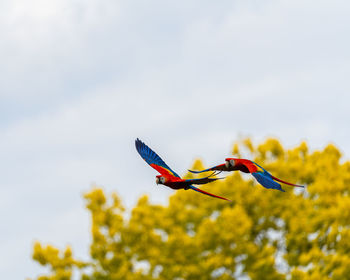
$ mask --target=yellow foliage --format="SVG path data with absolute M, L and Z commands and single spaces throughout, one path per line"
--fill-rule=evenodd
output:
M 150 203 L 147 196 L 142 196 L 129 215 L 125 215 L 120 199 L 115 193 L 107 197 L 102 189 L 96 188 L 85 194 L 86 205 L 92 216 L 90 255 L 90 261 L 84 262 L 75 259 L 69 246 L 63 252 L 50 245 L 45 247 L 38 243 L 34 245 L 33 259 L 50 270 L 50 274 L 37 277 L 38 280 L 67 280 L 73 278 L 73 271 L 77 271 L 79 278 L 85 280 L 130 279 L 159 280 L 180 279 L 192 280 L 203 279 L 238 279 L 243 276 L 252 279 L 316 279 L 349 279 L 350 271 L 350 162 L 341 163 L 341 153 L 333 144 L 329 145 L 322 150 L 311 152 L 305 142 L 292 149 L 285 149 L 277 139 L 269 139 L 259 145 L 254 145 L 250 138 L 234 144 L 232 152 L 236 155 L 241 155 L 241 149 L 248 150 L 251 159 L 260 164 L 277 177 L 296 183 L 308 185 L 305 190 L 285 186 L 286 193 L 265 189 L 259 185 L 252 179 L 246 180 L 237 172 L 228 173 L 226 179 L 203 186 L 203 189 L 232 199 L 232 204 L 201 195 L 195 192 L 180 190 L 170 197 L 168 206 L 155 205 Z M 205 168 L 200 160 L 195 160 L 193 169 Z M 186 174 L 192 178 L 198 175 Z

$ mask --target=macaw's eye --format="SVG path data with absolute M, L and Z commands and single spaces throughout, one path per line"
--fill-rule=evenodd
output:
M 165 182 L 165 178 L 164 177 L 160 177 L 160 180 L 163 185 Z
M 234 167 L 235 165 L 235 161 L 232 159 L 227 159 L 225 163 L 226 168 Z

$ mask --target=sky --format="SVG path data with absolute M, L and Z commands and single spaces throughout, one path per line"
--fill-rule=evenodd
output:
M 89 230 L 90 221 L 81 196 L 95 185 L 102 186 L 107 193 L 117 192 L 129 210 L 142 194 L 148 194 L 152 202 L 165 203 L 172 190 L 154 185 L 156 172 L 145 164 L 136 152 L 133 141 L 138 137 L 152 148 L 179 174 L 184 174 L 196 158 L 202 158 L 206 165 L 220 163 L 229 154 L 235 140 L 248 136 L 258 143 L 269 137 L 277 137 L 285 147 L 293 147 L 306 140 L 312 149 L 320 149 L 333 142 L 348 160 L 350 155 L 349 105 L 350 101 L 350 3 L 346 1 L 266 0 L 211 1 L 55 0 L 1 0 L 0 5 L 0 171 L 1 176 L 0 191 L 0 274 L 5 279 L 23 279 L 36 276 L 47 271 L 31 260 L 32 248 L 35 241 L 60 247 L 71 245 L 76 256 L 87 260 L 90 240 Z

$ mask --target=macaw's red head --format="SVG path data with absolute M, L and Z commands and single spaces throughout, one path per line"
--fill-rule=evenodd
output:
M 156 178 L 156 182 L 157 186 L 159 184 L 164 184 L 166 180 L 166 178 L 160 175 L 157 175 Z
M 225 165 L 227 168 L 231 168 L 235 166 L 236 164 L 235 158 L 226 158 L 225 161 Z

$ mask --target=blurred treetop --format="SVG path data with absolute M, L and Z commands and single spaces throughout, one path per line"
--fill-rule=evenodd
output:
M 85 194 L 86 206 L 92 218 L 90 257 L 85 261 L 75 259 L 69 247 L 61 251 L 50 245 L 45 246 L 39 243 L 34 244 L 33 259 L 51 270 L 47 275 L 37 276 L 38 280 L 64 280 L 73 279 L 96 280 L 119 279 L 129 280 L 136 279 L 146 280 L 157 279 L 167 280 L 244 279 L 350 279 L 350 162 L 340 162 L 341 154 L 335 146 L 329 144 L 324 150 L 310 152 L 305 142 L 292 149 L 286 149 L 275 139 L 269 139 L 256 147 L 249 138 L 234 144 L 232 153 L 238 157 L 244 152 L 249 153 L 251 159 L 260 164 L 274 175 L 288 181 L 307 185 L 306 190 L 285 186 L 286 193 L 266 189 L 256 184 L 253 179 L 244 180 L 239 172 L 226 173 L 228 178 L 203 186 L 203 189 L 233 199 L 231 203 L 203 196 L 191 191 L 177 191 L 170 198 L 167 206 L 154 205 L 150 203 L 147 196 L 141 197 L 131 213 L 130 218 L 126 219 L 120 198 L 115 194 L 108 196 L 100 189 L 96 188 Z M 204 167 L 201 161 L 196 160 L 193 169 L 200 169 Z

